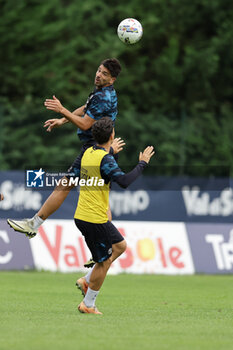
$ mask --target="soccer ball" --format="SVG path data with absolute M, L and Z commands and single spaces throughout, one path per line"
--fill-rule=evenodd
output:
M 141 23 L 135 19 L 131 18 L 126 18 L 128 19 L 124 19 L 119 25 L 117 31 L 118 36 L 121 41 L 127 44 L 134 44 L 140 40 L 142 36 L 143 32 L 143 29 Z

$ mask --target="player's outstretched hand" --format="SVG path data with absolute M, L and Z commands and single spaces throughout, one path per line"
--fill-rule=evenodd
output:
M 53 95 L 53 99 L 46 99 L 44 103 L 44 104 L 46 108 L 46 109 L 56 111 L 54 112 L 61 113 L 62 109 L 63 109 L 63 105 L 61 103 L 55 96 L 56 95 Z
M 46 120 L 44 123 L 44 128 L 48 128 L 46 130 L 47 132 L 51 132 L 53 128 L 59 127 L 59 126 L 63 125 L 63 123 L 62 119 L 48 119 L 50 120 Z
M 118 153 L 123 150 L 123 146 L 125 146 L 125 144 L 124 140 L 123 140 L 119 137 L 120 138 L 115 138 L 112 143 L 111 146 L 113 148 L 114 154 Z
M 153 146 L 149 146 L 142 152 L 140 152 L 139 157 L 139 161 L 145 161 L 146 163 L 150 163 L 149 162 L 151 158 L 155 153 L 154 148 Z

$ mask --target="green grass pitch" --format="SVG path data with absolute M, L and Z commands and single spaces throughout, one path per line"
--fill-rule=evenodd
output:
M 43 272 L 0 272 L 0 350 L 68 350 L 73 349 L 84 350 L 142 350 L 165 349 L 190 350 L 197 349 L 212 350 L 233 349 L 233 276 L 168 276 L 146 275 L 127 275 L 107 276 L 97 300 L 97 306 L 105 315 L 80 314 L 77 310 L 77 306 L 82 299 L 80 292 L 75 287 L 76 278 L 81 275 Z

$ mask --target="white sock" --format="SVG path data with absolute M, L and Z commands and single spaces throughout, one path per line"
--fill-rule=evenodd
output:
M 94 307 L 95 305 L 95 301 L 99 292 L 100 291 L 96 291 L 92 290 L 89 286 L 86 294 L 84 300 L 83 300 L 86 306 L 89 307 Z
M 32 228 L 37 229 L 43 224 L 44 220 L 42 219 L 36 214 L 30 221 L 30 224 L 34 227 Z
M 90 281 L 91 274 L 95 265 L 88 271 L 88 272 L 84 277 L 87 283 L 88 283 L 89 285 Z

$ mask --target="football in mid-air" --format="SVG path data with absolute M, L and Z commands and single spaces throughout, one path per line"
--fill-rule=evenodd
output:
M 117 29 L 117 33 L 120 40 L 125 43 L 128 44 L 134 44 L 138 42 L 141 38 L 143 33 L 143 29 L 141 24 L 138 20 L 131 18 L 126 18 L 128 19 L 124 19 L 119 25 Z

